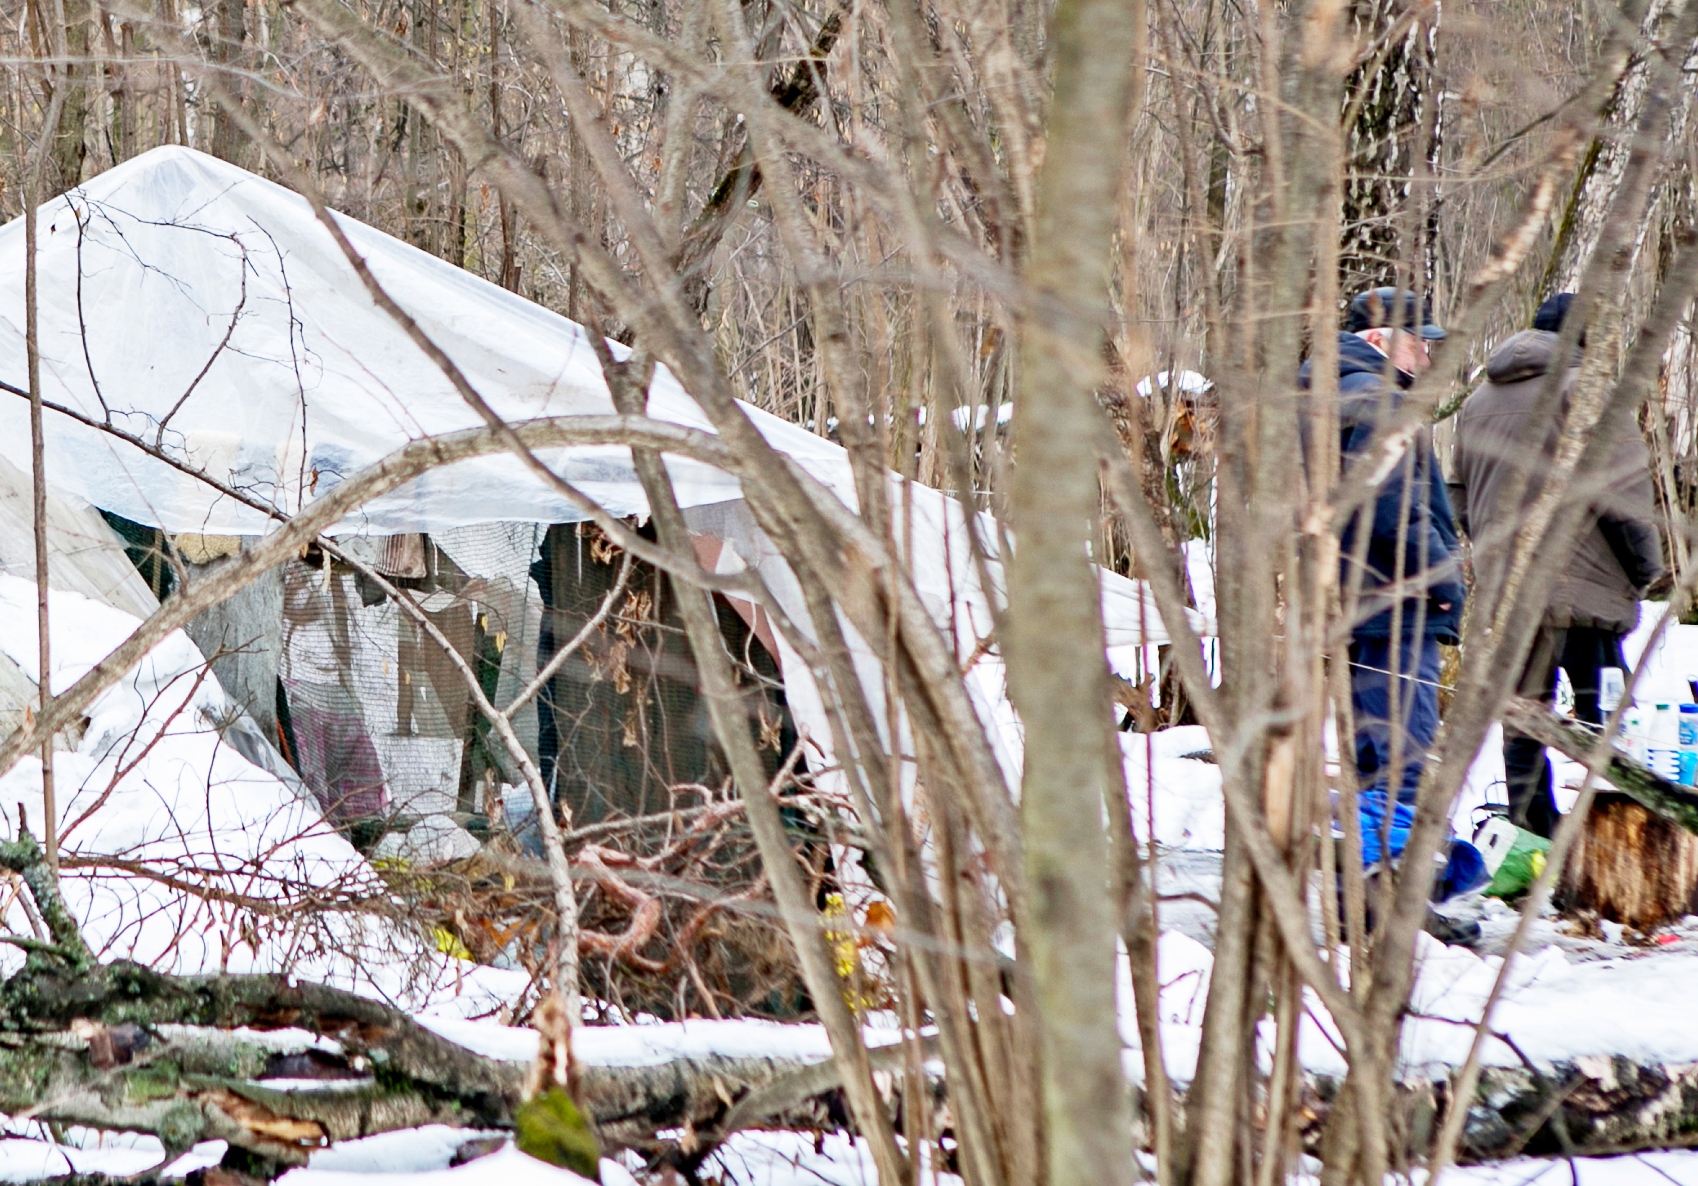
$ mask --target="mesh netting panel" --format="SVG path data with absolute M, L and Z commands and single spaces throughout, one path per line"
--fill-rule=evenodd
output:
M 360 573 L 315 551 L 287 565 L 282 575 L 281 735 L 290 757 L 333 819 L 490 812 L 499 784 L 521 784 L 521 775 L 476 708 L 462 672 L 443 647 Z M 672 810 L 681 786 L 723 787 L 727 776 L 667 578 L 639 562 L 611 614 L 514 719 L 517 734 L 537 762 L 554 798 L 581 824 Z M 476 673 L 482 691 L 496 706 L 507 706 L 535 676 L 539 663 L 579 632 L 613 590 L 623 555 L 592 525 L 499 523 L 432 534 L 341 540 L 339 545 L 413 595 L 437 631 Z M 753 728 L 773 770 L 794 739 L 775 664 L 733 608 L 716 598 L 727 649 L 740 660 Z
M 332 816 L 344 819 L 373 815 L 479 811 L 486 806 L 488 782 L 516 782 L 517 773 L 477 712 L 462 674 L 440 645 L 368 580 L 340 565 L 313 556 L 289 564 L 284 574 L 284 640 L 280 676 L 288 710 L 287 738 L 302 776 Z M 496 524 L 445 532 L 439 537 L 392 537 L 353 544 L 361 559 L 412 592 L 439 633 L 474 668 L 486 697 L 503 706 L 534 676 L 541 607 L 529 572 L 541 529 L 533 524 Z M 534 746 L 537 715 L 533 706 L 514 721 L 522 739 Z
M 672 1016 L 686 1012 L 685 995 L 707 993 L 720 1009 L 789 1016 L 807 1008 L 780 926 L 735 904 L 765 899 L 758 854 L 740 815 L 668 577 L 634 562 L 627 587 L 613 594 L 625 555 L 592 525 L 507 523 L 412 535 L 339 540 L 337 547 L 409 593 L 432 626 L 426 631 L 364 571 L 314 548 L 278 572 L 277 737 L 326 814 L 353 835 L 371 835 L 374 855 L 437 867 L 442 879 L 420 880 L 420 907 L 485 960 L 544 953 L 552 941 L 552 900 L 534 886 L 486 879 L 480 861 L 453 864 L 488 843 L 496 853 L 540 852 L 534 800 L 467 688 L 466 668 L 492 703 L 505 708 L 536 677 L 537 669 L 613 598 L 611 610 L 514 721 L 521 738 L 572 825 L 612 824 L 573 846 L 580 860 L 611 860 L 627 881 L 582 883 L 578 903 L 584 987 L 591 995 L 626 1010 Z M 750 723 L 770 775 L 796 742 L 774 660 L 736 607 L 716 597 L 721 638 L 736 664 Z M 803 845 L 817 899 L 825 906 L 834 877 L 830 854 L 812 814 L 789 804 L 785 823 Z M 204 624 L 203 637 L 254 633 L 266 615 L 260 602 Z

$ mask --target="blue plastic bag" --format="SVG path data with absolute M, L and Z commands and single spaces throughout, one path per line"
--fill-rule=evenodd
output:
M 1407 844 L 1414 817 L 1414 806 L 1399 802 L 1394 804 L 1389 830 L 1386 835 L 1385 803 L 1386 797 L 1383 791 L 1366 791 L 1359 796 L 1359 810 L 1364 867 L 1370 867 L 1400 856 Z M 1389 854 L 1384 851 L 1385 841 L 1389 841 Z
M 1388 833 L 1386 829 L 1384 792 L 1370 791 L 1360 795 L 1359 806 L 1364 868 L 1372 868 L 1386 860 L 1385 842 L 1389 841 L 1389 858 L 1394 860 L 1401 855 L 1407 845 L 1415 814 L 1413 804 L 1394 803 Z M 1467 841 L 1452 837 L 1449 841 L 1445 869 L 1435 885 L 1433 900 L 1442 901 L 1477 888 L 1491 880 L 1484 858 L 1477 848 Z

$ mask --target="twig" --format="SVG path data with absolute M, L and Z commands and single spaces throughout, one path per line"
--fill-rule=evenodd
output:
M 39 331 L 37 225 L 43 172 L 49 140 L 56 135 L 69 83 L 55 86 L 41 137 L 37 141 L 30 166 L 24 215 L 25 253 L 26 346 L 30 405 L 30 433 L 33 535 L 37 605 L 39 707 L 42 718 L 49 716 L 52 700 L 48 516 Z M 58 834 L 53 755 L 53 733 L 47 733 L 40 749 L 46 859 L 49 869 L 56 868 L 58 857 Z

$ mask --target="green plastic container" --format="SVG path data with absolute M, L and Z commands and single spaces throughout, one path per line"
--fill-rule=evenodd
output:
M 1482 893 L 1508 900 L 1525 893 L 1545 869 L 1551 841 L 1515 825 L 1505 817 L 1495 816 L 1485 821 L 1476 831 L 1474 841 L 1493 877 Z

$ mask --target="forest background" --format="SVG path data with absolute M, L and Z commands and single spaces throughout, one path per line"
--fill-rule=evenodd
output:
M 1398 1043 L 1428 887 L 1420 873 L 1443 839 L 1449 806 L 1529 644 L 1539 591 L 1571 541 L 1612 432 L 1642 431 L 1652 446 L 1678 609 L 1690 595 L 1698 139 L 1690 131 L 1698 3 L 1133 2 L 543 3 L 346 4 L 339 0 L 224 0 L 204 8 L 36 0 L 6 9 L 0 205 L 9 216 L 159 144 L 187 144 L 259 172 L 636 348 L 633 362 L 602 361 L 656 517 L 656 560 L 684 589 L 709 587 L 688 551 L 655 451 L 693 448 L 638 424 L 646 365 L 666 362 L 711 417 L 762 524 L 808 593 L 822 683 L 832 687 L 857 808 L 904 928 L 895 991 L 905 1018 L 936 1024 L 952 1116 L 951 1156 L 971 1183 L 1130 1180 L 1139 1143 L 1163 1182 L 1281 1181 L 1312 1148 L 1331 1182 L 1380 1182 L 1387 1167 L 1455 1157 L 1463 1110 L 1426 1135 L 1395 1105 Z M 1338 533 L 1388 471 L 1338 463 L 1330 367 L 1342 297 L 1385 282 L 1415 289 L 1452 331 L 1434 369 L 1378 427 L 1388 468 L 1430 423 L 1440 442 L 1484 355 L 1555 289 L 1579 293 L 1567 336 L 1591 341 L 1557 461 L 1513 542 L 1515 564 L 1497 605 L 1477 606 L 1447 672 L 1449 715 L 1424 779 L 1404 877 L 1382 879 L 1371 937 L 1358 863 L 1334 853 L 1333 813 L 1351 851 L 1355 789 L 1323 759 L 1358 590 L 1339 582 Z M 1168 1089 L 1155 1027 L 1155 917 L 1106 704 L 1129 696 L 1106 673 L 1091 556 L 1150 582 L 1174 639 L 1151 727 L 1188 716 L 1209 727 L 1229 815 L 1215 963 L 1196 1076 L 1182 1100 Z M 1025 731 L 1018 809 L 960 686 L 962 665 L 904 586 L 902 534 L 885 475 L 893 469 L 994 513 L 1021 546 L 974 520 L 974 563 L 1009 558 L 994 636 Z M 887 1186 L 913 1173 L 906 1151 L 944 1138 L 908 1113 L 899 1142 L 749 746 L 704 597 L 681 594 L 686 628 L 775 901 L 833 1045 L 846 1102 Z M 733 396 L 842 441 L 856 470 L 859 516 L 820 504 L 754 437 Z M 1326 1005 L 1351 1064 L 1327 1117 L 1304 1116 L 1295 1046 L 1307 989 Z M 1219 682 L 1186 629 L 1183 544 L 1215 540 Z M 1142 1005 L 1146 1089 L 1127 1103 L 1113 1014 L 1117 938 Z M 6 759 L 39 745 L 114 675 L 96 670 L 5 743 Z M 877 651 L 889 721 L 878 716 L 834 635 L 837 614 Z M 914 727 L 915 801 L 877 739 L 900 712 Z M 189 590 L 143 627 L 155 639 L 218 594 Z M 1206 397 L 1138 382 L 1184 368 L 1213 381 Z M 1535 915 L 1584 814 L 1584 798 L 1527 910 Z M 1004 978 L 986 972 L 1001 923 L 1019 937 Z M 576 959 L 563 944 L 554 989 L 575 1001 Z M 1316 359 L 1314 399 L 1296 400 L 1293 379 L 1302 357 Z M 554 884 L 560 927 L 575 915 L 569 875 Z M 1451 1092 L 1472 1099 L 1478 1058 L 1458 1070 Z M 1265 1017 L 1276 1035 L 1265 1067 L 1252 1035 Z

